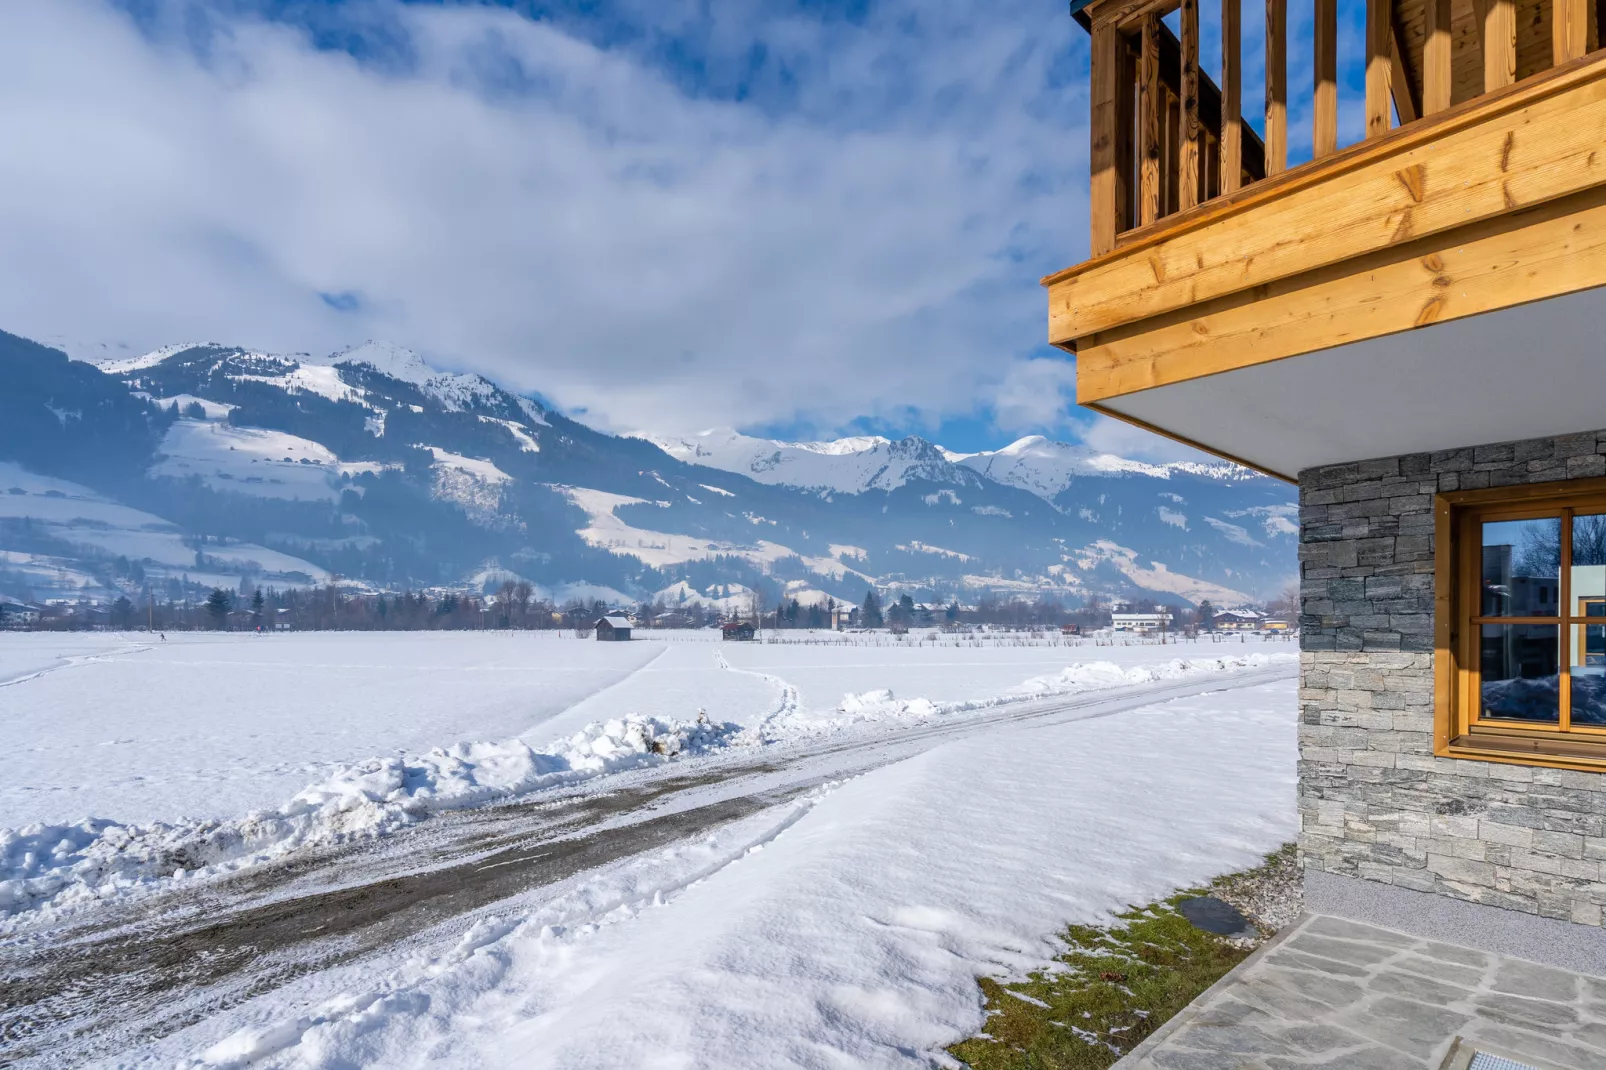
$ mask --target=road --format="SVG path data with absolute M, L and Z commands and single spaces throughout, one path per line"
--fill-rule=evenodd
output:
M 665 764 L 653 770 L 602 778 L 581 788 L 540 793 L 510 802 L 442 814 L 396 835 L 348 848 L 304 855 L 202 885 L 172 890 L 0 938 L 0 1068 L 60 1067 L 128 1051 L 316 971 L 356 964 L 409 944 L 452 938 L 484 912 L 593 870 L 691 837 L 802 795 L 820 784 L 882 766 L 977 733 L 1111 716 L 1167 700 L 1291 678 L 1294 667 L 996 706 L 984 712 L 896 730 L 868 731 Z

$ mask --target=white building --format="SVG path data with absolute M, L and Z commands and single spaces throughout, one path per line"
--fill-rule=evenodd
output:
M 1122 606 L 1112 612 L 1112 629 L 1117 632 L 1130 632 L 1148 634 L 1170 630 L 1172 625 L 1172 615 L 1169 610 L 1162 609 L 1155 612 L 1133 612 Z

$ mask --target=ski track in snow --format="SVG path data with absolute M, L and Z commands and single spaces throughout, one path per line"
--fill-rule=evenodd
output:
M 772 683 L 779 689 L 781 696 L 777 709 L 768 714 L 759 725 L 760 732 L 768 724 L 776 719 L 797 712 L 800 706 L 800 697 L 797 687 L 779 676 L 754 670 L 736 668 L 730 664 L 721 650 L 715 649 L 714 656 L 716 666 L 724 670 L 765 680 Z
M 65 669 L 91 663 L 108 661 L 131 655 L 149 651 L 153 648 L 148 645 L 132 644 L 124 649 L 84 655 L 65 655 L 59 658 L 57 664 L 34 670 L 0 680 L 0 688 L 12 686 L 28 682 Z

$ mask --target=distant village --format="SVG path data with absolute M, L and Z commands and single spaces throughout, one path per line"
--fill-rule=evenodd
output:
M 540 597 L 529 582 L 508 582 L 492 593 L 481 595 L 450 590 L 378 593 L 331 584 L 315 588 L 212 590 L 203 597 L 135 600 L 123 595 L 110 603 L 61 600 L 38 602 L 0 599 L 0 629 L 37 631 L 108 630 L 275 632 L 322 630 L 568 630 L 610 639 L 648 630 L 722 628 L 727 638 L 746 639 L 768 630 L 886 631 L 901 635 L 915 629 L 962 631 L 971 629 L 1056 630 L 1068 635 L 1120 634 L 1138 636 L 1232 632 L 1297 633 L 1298 603 L 1289 596 L 1269 604 L 1217 607 L 1207 601 L 1195 606 L 1173 606 L 1150 600 L 1105 602 L 1097 598 L 1073 608 L 1053 599 L 1004 598 L 985 593 L 975 603 L 929 603 L 872 590 L 857 604 L 831 599 L 805 605 L 794 599 L 768 604 L 756 593 L 669 606 L 661 601 L 624 605 L 576 598 L 560 606 Z

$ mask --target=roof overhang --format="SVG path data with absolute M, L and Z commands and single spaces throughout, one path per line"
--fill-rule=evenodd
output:
M 1090 407 L 1288 480 L 1309 467 L 1403 454 L 1460 449 L 1485 444 L 1606 429 L 1606 287 L 1595 288 L 1435 325 L 1432 329 L 1394 334 L 1128 393 L 1092 403 Z

